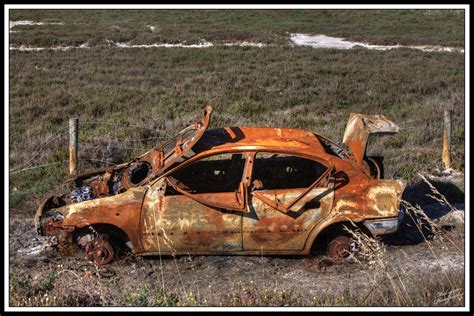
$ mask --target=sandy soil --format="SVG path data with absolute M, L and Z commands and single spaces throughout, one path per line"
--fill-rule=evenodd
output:
M 430 52 L 464 52 L 463 48 L 450 47 L 423 45 L 372 45 L 367 43 L 355 42 L 347 40 L 343 38 L 332 37 L 320 34 L 316 35 L 302 34 L 296 33 L 290 35 L 290 41 L 298 46 L 309 46 L 315 48 L 322 48 L 345 49 L 363 48 L 373 50 L 388 50 L 400 48 L 407 48 Z
M 333 37 L 321 34 L 316 35 L 295 33 L 289 35 L 289 42 L 294 46 L 309 46 L 315 48 L 350 49 L 363 48 L 373 50 L 388 50 L 402 48 L 414 49 L 429 52 L 457 52 L 464 53 L 464 48 L 438 46 L 432 45 L 374 45 L 366 43 L 349 41 L 343 38 Z M 108 40 L 107 43 L 108 47 L 119 48 L 157 48 L 161 47 L 168 48 L 207 48 L 219 45 L 204 40 L 197 44 L 186 44 L 182 43 L 174 44 L 165 43 L 143 44 L 133 44 L 115 42 Z M 55 50 L 68 50 L 74 48 L 89 48 L 86 44 L 79 46 L 38 47 L 14 46 L 10 46 L 10 50 L 28 51 Z M 15 26 L 30 25 L 41 25 L 52 24 L 63 25 L 63 22 L 38 22 L 27 20 L 22 20 L 18 21 L 10 21 L 9 28 L 11 33 L 20 31 L 12 30 Z M 260 48 L 269 46 L 263 43 L 245 42 L 234 42 L 224 43 L 223 46 L 259 47 Z M 151 25 L 146 25 L 150 32 L 156 32 L 156 27 Z
M 256 286 L 262 289 L 289 290 L 296 291 L 307 300 L 318 296 L 345 293 L 356 293 L 362 297 L 368 295 L 373 287 L 370 282 L 374 272 L 368 267 L 369 263 L 356 255 L 341 262 L 333 262 L 323 253 L 318 253 L 311 257 L 285 256 L 181 256 L 176 258 L 170 257 L 139 257 L 128 254 L 103 269 L 87 262 L 79 251 L 75 256 L 65 258 L 53 251 L 44 251 L 41 240 L 33 231 L 33 219 L 16 216 L 12 216 L 10 223 L 10 267 L 27 273 L 33 282 L 44 279 L 48 271 L 55 271 L 58 276 L 54 287 L 89 297 L 95 304 L 124 305 L 124 293 L 136 293 L 145 287 L 156 288 L 164 288 L 167 292 L 207 299 L 205 303 L 214 306 L 226 301 L 230 292 L 238 292 L 248 286 Z M 395 270 L 410 274 L 419 279 L 420 274 L 434 278 L 444 272 L 464 271 L 463 239 L 464 227 L 447 224 L 446 232 L 460 249 L 453 247 L 445 247 L 446 243 L 433 240 L 428 244 L 415 228 L 410 217 L 405 217 L 398 233 L 384 238 L 383 243 L 386 250 L 385 257 Z M 446 207 L 433 204 L 426 206 L 427 214 L 433 217 L 443 218 L 449 211 Z M 465 205 L 459 204 L 455 206 L 462 210 Z M 429 232 L 424 235 L 431 238 Z

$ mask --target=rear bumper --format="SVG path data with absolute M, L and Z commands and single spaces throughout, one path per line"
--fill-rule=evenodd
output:
M 400 223 L 399 218 L 397 217 L 391 217 L 393 218 L 388 218 L 372 219 L 363 221 L 364 226 L 365 226 L 374 237 L 377 236 L 393 233 L 397 231 L 399 227 Z

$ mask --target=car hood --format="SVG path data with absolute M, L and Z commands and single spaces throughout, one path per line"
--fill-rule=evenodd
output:
M 212 106 L 206 106 L 203 117 L 179 132 L 172 138 L 163 144 L 152 149 L 142 155 L 135 158 L 129 162 L 112 167 L 98 169 L 91 172 L 84 173 L 67 179 L 65 183 L 75 183 L 71 191 L 59 196 L 51 196 L 44 200 L 41 205 L 37 208 L 35 216 L 35 222 L 37 230 L 39 229 L 41 220 L 48 211 L 53 209 L 59 211 L 68 209 L 70 213 L 77 208 L 83 208 L 90 204 L 91 207 L 97 204 L 109 202 L 113 204 L 115 199 L 120 200 L 119 194 L 125 193 L 131 189 L 136 188 L 143 187 L 156 177 L 162 174 L 170 167 L 181 159 L 199 140 L 209 126 L 212 110 Z
M 122 170 L 125 175 L 122 179 L 124 186 L 128 188 L 143 184 L 163 173 L 171 166 L 184 156 L 197 143 L 209 126 L 212 112 L 212 108 L 209 104 L 205 109 L 203 117 L 185 128 L 178 133 L 168 141 L 150 150 L 144 154 L 133 159 L 129 162 L 112 167 L 108 167 L 95 170 L 91 172 L 81 174 L 67 179 L 66 182 L 75 182 L 79 184 L 85 179 L 107 172 L 116 172 Z M 148 170 L 147 176 L 136 183 L 131 179 L 133 175 L 133 171 L 143 166 L 147 166 Z

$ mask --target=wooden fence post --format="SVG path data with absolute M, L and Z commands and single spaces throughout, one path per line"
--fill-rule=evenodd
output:
M 446 170 L 451 168 L 451 133 L 452 135 L 451 115 L 450 111 L 446 110 L 444 112 L 443 137 L 443 141 L 442 160 L 444 164 Z
M 77 175 L 77 171 L 78 151 L 78 118 L 70 118 L 69 121 L 69 174 L 72 175 Z

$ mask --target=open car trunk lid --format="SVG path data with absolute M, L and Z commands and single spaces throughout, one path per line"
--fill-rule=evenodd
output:
M 351 113 L 347 124 L 343 138 L 343 143 L 347 145 L 352 152 L 357 163 L 362 165 L 366 150 L 368 138 L 370 134 L 389 135 L 397 134 L 399 131 L 399 126 L 385 116 L 383 115 L 370 115 Z

